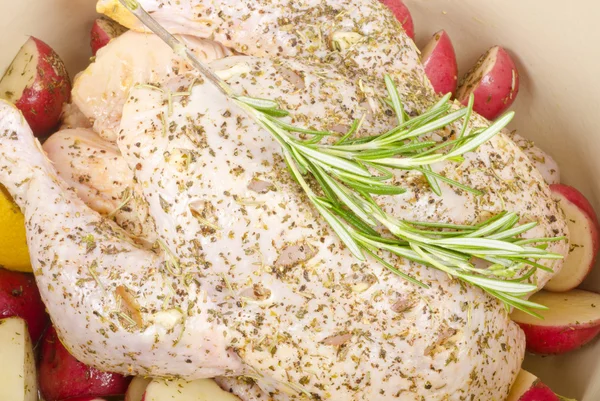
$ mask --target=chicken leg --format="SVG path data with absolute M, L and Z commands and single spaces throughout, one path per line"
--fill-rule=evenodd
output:
M 18 110 L 7 102 L 0 101 L 0 179 L 24 213 L 32 265 L 43 300 L 64 344 L 75 357 L 100 369 L 128 374 L 197 377 L 210 377 L 242 371 L 240 359 L 229 350 L 227 331 L 220 318 L 210 313 L 217 308 L 199 285 L 193 272 L 184 277 L 173 277 L 168 274 L 166 256 L 139 247 L 118 226 L 87 207 L 59 178 Z

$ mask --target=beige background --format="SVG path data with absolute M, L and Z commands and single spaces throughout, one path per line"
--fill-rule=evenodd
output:
M 500 44 L 506 47 L 516 56 L 522 76 L 521 91 L 515 105 L 517 117 L 513 125 L 524 136 L 535 140 L 555 157 L 561 166 L 564 182 L 575 186 L 584 191 L 600 212 L 600 182 L 594 175 L 600 171 L 600 12 L 600 2 L 593 0 L 583 0 L 567 2 L 555 0 L 406 0 L 414 16 L 417 33 L 417 43 L 422 46 L 434 31 L 445 28 L 454 41 L 462 74 L 489 46 Z M 72 74 L 81 69 L 90 57 L 88 30 L 94 17 L 94 0 L 0 0 L 0 71 L 5 68 L 28 35 L 38 36 L 57 50 L 67 63 Z M 526 367 L 536 373 L 557 392 L 584 401 L 596 401 L 600 399 L 600 340 L 590 346 L 565 356 L 548 358 L 528 357 Z M 585 283 L 587 288 L 600 290 L 600 268 Z

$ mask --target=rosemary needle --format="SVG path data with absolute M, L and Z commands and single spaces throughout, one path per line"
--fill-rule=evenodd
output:
M 545 309 L 542 305 L 528 301 L 524 298 L 538 287 L 526 282 L 538 269 L 548 269 L 536 261 L 563 258 L 546 250 L 547 243 L 565 239 L 561 237 L 522 240 L 519 236 L 537 226 L 536 222 L 518 225 L 519 217 L 516 213 L 504 212 L 476 225 L 458 225 L 430 222 L 413 222 L 399 219 L 382 210 L 371 195 L 399 195 L 405 190 L 393 183 L 393 170 L 411 170 L 420 172 L 426 177 L 434 192 L 441 196 L 438 180 L 480 196 L 479 191 L 434 172 L 431 165 L 446 161 L 460 162 L 464 154 L 473 151 L 499 133 L 515 116 L 509 112 L 485 129 L 466 131 L 473 108 L 473 97 L 465 107 L 454 109 L 449 102 L 450 96 L 446 95 L 421 115 L 410 117 L 406 115 L 397 86 L 389 75 L 384 77 L 388 98 L 383 100 L 395 112 L 398 123 L 396 127 L 381 134 L 353 139 L 364 121 L 364 117 L 353 122 L 349 131 L 333 144 L 322 144 L 321 139 L 334 133 L 293 126 L 283 120 L 289 113 L 272 100 L 238 95 L 206 65 L 148 14 L 136 0 L 120 0 L 144 25 L 167 43 L 179 55 L 185 58 L 227 96 L 237 104 L 256 122 L 269 132 L 281 146 L 285 160 L 293 177 L 304 190 L 312 204 L 357 259 L 365 260 L 366 254 L 395 274 L 419 286 L 428 286 L 404 272 L 383 257 L 386 253 L 423 264 L 444 272 L 451 277 L 481 289 L 510 307 L 538 316 L 532 309 Z M 462 120 L 462 128 L 456 139 L 441 144 L 430 140 L 420 141 L 423 137 L 453 124 Z M 481 259 L 491 264 L 487 269 L 476 268 L 472 259 Z M 318 195 L 307 180 L 308 174 L 316 180 Z M 313 136 L 306 140 L 298 139 L 297 134 Z M 450 148 L 446 153 L 439 153 L 443 148 Z

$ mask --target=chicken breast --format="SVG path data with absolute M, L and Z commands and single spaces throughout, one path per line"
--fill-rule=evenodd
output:
M 322 234 L 327 231 L 290 180 L 278 155 L 280 147 L 211 87 L 204 84 L 195 88 L 190 99 L 175 104 L 165 124 L 178 127 L 165 136 L 158 115 L 165 114 L 164 95 L 155 90 L 135 89 L 123 112 L 122 133 L 118 144 L 130 167 L 134 166 L 156 222 L 158 234 L 184 267 L 206 262 L 219 279 L 214 283 L 218 305 L 242 301 L 243 309 L 229 325 L 242 336 L 234 348 L 254 374 L 248 373 L 266 393 L 276 394 L 275 399 L 292 399 L 298 390 L 325 396 L 334 388 L 332 399 L 366 399 L 401 393 L 405 399 L 457 399 L 468 394 L 478 394 L 477 399 L 502 399 L 515 373 L 506 367 L 521 365 L 522 334 L 506 316 L 500 304 L 474 289 L 464 294 L 460 284 L 449 282 L 442 273 L 397 260 L 402 269 L 432 285 L 432 290 L 420 290 L 394 276 L 377 264 L 357 264 L 336 240 Z M 546 236 L 564 232 L 564 221 L 549 218 L 559 212 L 541 178 L 520 150 L 503 135 L 469 155 L 462 165 L 451 164 L 436 166 L 439 172 L 480 189 L 486 189 L 486 195 L 480 199 L 444 186 L 442 199 L 435 196 L 412 174 L 397 177 L 400 184 L 409 188 L 409 193 L 400 197 L 380 199 L 389 212 L 407 219 L 471 223 L 506 209 L 517 211 L 526 219 L 542 220 L 535 235 Z M 365 111 L 356 100 L 360 89 L 339 79 L 334 71 L 314 70 L 296 62 L 235 57 L 212 63 L 215 72 L 235 70 L 243 73 L 227 78 L 237 91 L 261 98 L 280 98 L 285 94 L 286 107 L 301 117 L 305 124 L 321 129 L 334 115 L 337 122 Z M 273 182 L 278 190 L 260 194 L 250 188 L 253 181 Z M 503 333 L 489 353 L 479 354 L 482 341 L 490 344 L 490 333 Z M 288 78 L 290 70 L 303 77 L 304 89 L 299 90 Z M 447 364 L 454 351 L 469 356 L 452 363 L 452 375 L 448 375 Z M 489 381 L 485 384 L 472 382 L 473 368 Z M 566 253 L 565 242 L 552 245 L 554 251 Z M 505 181 L 508 176 L 523 177 L 523 183 Z M 314 99 L 329 99 L 319 107 L 313 107 Z M 502 344 L 510 344 L 510 352 L 502 351 Z M 311 365 L 312 376 L 303 369 Z M 491 375 L 497 382 L 489 388 Z M 476 323 L 467 322 L 480 314 Z M 387 341 L 389 334 L 400 338 Z M 549 274 L 538 275 L 540 282 Z M 494 173 L 500 178 L 489 181 Z M 368 332 L 368 341 L 360 334 Z
M 261 1 L 241 0 L 233 3 L 209 0 L 189 0 L 173 2 L 158 0 L 143 0 L 139 3 L 157 20 L 173 33 L 208 37 L 236 51 L 255 56 L 292 58 L 319 71 L 336 70 L 340 81 L 359 87 L 355 99 L 363 105 L 369 121 L 386 121 L 387 106 L 382 107 L 381 95 L 386 93 L 382 77 L 388 73 L 396 81 L 407 112 L 423 111 L 437 100 L 425 73 L 413 42 L 406 35 L 395 18 L 387 8 L 377 0 L 304 0 L 300 1 L 280 0 Z M 442 200 L 424 204 L 430 200 L 419 191 L 418 177 L 411 186 L 415 191 L 402 206 L 407 219 L 415 218 L 413 210 L 428 210 L 423 215 L 428 217 L 443 215 L 450 219 L 473 221 L 482 210 L 482 205 L 511 202 L 517 207 L 522 202 L 521 195 L 507 198 L 506 191 L 491 191 L 492 186 L 483 189 L 488 199 L 476 201 L 475 206 L 445 207 Z M 445 172 L 450 178 L 459 179 L 461 175 L 478 176 L 483 182 L 505 181 L 507 185 L 521 188 L 528 184 L 520 181 L 522 177 L 529 177 L 533 168 L 530 163 L 514 163 L 512 156 L 496 161 L 476 162 L 475 165 L 464 164 L 465 170 L 452 167 Z M 97 11 L 109 12 L 114 16 L 124 15 L 122 10 L 110 0 L 98 0 Z M 502 135 L 499 148 L 488 156 L 495 158 L 499 155 L 510 155 L 504 148 L 514 148 L 514 143 Z M 489 167 L 491 163 L 498 167 L 512 167 L 503 174 L 479 174 L 481 166 Z M 325 121 L 343 128 L 351 119 L 343 121 L 336 109 Z M 553 275 L 539 270 L 533 279 L 541 287 Z M 121 22 L 130 28 L 144 30 L 139 21 L 129 18 Z M 524 220 L 549 218 L 553 215 L 525 215 Z M 476 115 L 473 122 L 478 126 L 486 126 L 488 122 Z M 566 243 L 552 245 L 560 254 Z M 544 230 L 539 227 L 530 234 L 544 234 Z M 446 140 L 455 133 L 449 131 L 442 135 Z M 417 209 L 411 202 L 414 198 L 421 203 Z M 453 197 L 455 191 L 449 191 L 444 197 Z M 560 269 L 562 263 L 555 263 L 553 269 Z M 556 227 L 557 232 L 562 232 L 564 227 Z M 535 203 L 535 197 L 527 202 Z M 351 118 L 361 117 L 353 114 Z
M 121 111 L 130 89 L 137 84 L 160 83 L 166 79 L 191 70 L 188 64 L 181 61 L 165 43 L 155 36 L 129 31 L 115 39 L 97 53 L 95 60 L 88 68 L 76 77 L 72 92 L 73 102 L 85 117 L 92 121 L 94 130 L 105 139 L 114 142 L 116 138 L 116 131 L 120 122 Z M 231 52 L 213 41 L 184 36 L 179 37 L 202 60 L 209 61 L 224 57 Z

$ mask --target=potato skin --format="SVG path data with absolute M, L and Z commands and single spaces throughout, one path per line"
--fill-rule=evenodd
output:
M 0 96 L 14 103 L 16 107 L 20 110 L 36 136 L 41 137 L 47 136 L 58 125 L 62 111 L 63 104 L 70 100 L 71 84 L 68 73 L 63 62 L 55 51 L 44 42 L 34 37 L 30 37 L 20 50 L 0 82 Z M 19 58 L 32 57 L 32 62 L 26 63 L 24 68 L 28 71 L 14 71 L 12 67 L 18 63 Z M 33 80 L 28 83 L 26 77 L 33 73 Z M 16 88 L 16 90 L 8 90 L 4 88 Z
M 84 397 L 69 398 L 68 401 L 107 401 L 106 399 L 93 396 L 82 396 Z
M 532 302 L 548 307 L 538 312 L 542 319 L 530 315 L 519 310 L 512 310 L 511 319 L 520 326 L 526 336 L 526 349 L 530 352 L 541 354 L 562 354 L 580 348 L 595 338 L 600 332 L 600 294 L 594 292 L 578 289 L 574 289 L 567 292 L 557 293 L 544 290 L 537 292 L 528 299 Z
M 402 26 L 404 30 L 409 37 L 414 40 L 415 35 L 414 24 L 411 13 L 408 8 L 403 2 L 402 0 L 380 0 L 383 4 L 387 6 L 398 20 Z
M 49 322 L 49 318 L 45 310 L 45 306 L 42 301 L 34 278 L 32 274 L 9 271 L 0 268 L 0 318 L 19 317 L 27 322 L 29 333 L 34 346 L 38 341 Z
M 519 323 L 519 325 L 525 334 L 527 340 L 526 345 L 528 351 L 538 354 L 562 354 L 580 348 L 595 338 L 600 331 L 600 325 L 596 324 L 592 326 L 582 327 L 564 327 L 538 326 Z
M 457 100 L 465 106 L 468 102 L 469 97 L 472 92 L 474 96 L 474 109 L 477 113 L 490 120 L 494 120 L 511 106 L 518 94 L 520 83 L 519 73 L 513 60 L 506 50 L 499 46 L 494 46 L 485 53 L 474 67 L 465 75 L 460 84 L 457 93 Z
M 127 29 L 116 22 L 105 18 L 100 18 L 95 20 L 90 33 L 90 45 L 93 55 L 95 56 L 98 50 L 105 46 L 113 39 L 124 33 Z
M 421 55 L 426 74 L 430 81 L 435 91 L 440 94 L 454 93 L 456 91 L 458 75 L 458 67 L 454 47 L 448 34 L 443 30 L 435 33 L 430 41 L 424 48 Z
M 46 401 L 57 401 L 79 397 L 85 400 L 88 397 L 96 398 L 111 395 L 124 395 L 131 379 L 118 374 L 99 371 L 78 361 L 68 352 L 59 339 L 55 329 L 51 325 L 41 342 L 41 356 L 38 370 L 40 391 Z
M 520 397 L 517 401 L 559 401 L 559 399 L 550 388 L 543 383 L 538 379 L 529 390 Z

